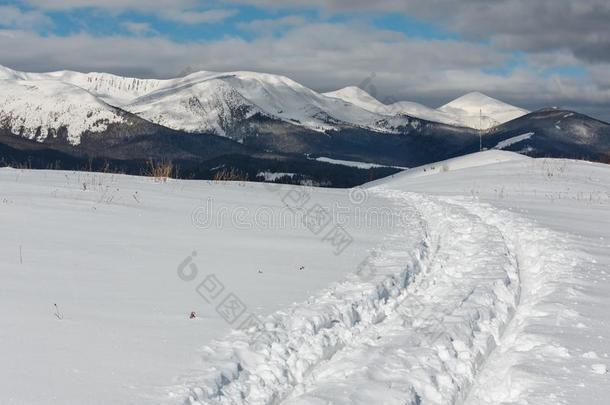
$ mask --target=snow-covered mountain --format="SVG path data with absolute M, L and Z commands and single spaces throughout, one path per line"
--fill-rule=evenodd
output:
M 500 145 L 502 149 L 525 153 L 531 156 L 556 156 L 576 158 L 584 158 L 594 160 L 609 161 L 610 155 L 610 125 L 606 123 L 575 112 L 551 108 L 537 111 L 495 127 L 483 138 L 483 145 L 489 148 Z
M 116 106 L 121 106 L 130 102 L 136 98 L 142 96 L 165 86 L 172 82 L 169 80 L 143 79 L 119 76 L 105 73 L 84 73 L 69 71 L 59 71 L 50 73 L 36 74 L 26 74 L 30 80 L 45 79 L 57 80 L 66 83 L 85 89 L 94 95 L 102 99 L 109 104 Z
M 212 132 L 218 135 L 227 135 L 231 128 L 240 122 L 262 111 L 227 84 L 220 80 L 208 80 L 189 84 L 181 84 L 161 89 L 136 99 L 122 107 L 141 117 L 155 123 L 174 129 L 190 132 Z
M 472 92 L 436 109 L 415 102 L 401 101 L 388 105 L 382 103 L 358 87 L 351 86 L 332 92 L 323 94 L 327 96 L 340 99 L 376 113 L 390 116 L 405 115 L 429 121 L 452 125 L 485 130 L 525 115 L 528 111 L 497 100 L 478 92 Z
M 350 103 L 368 111 L 384 114 L 386 114 L 388 106 L 384 104 L 359 87 L 355 86 L 350 86 L 331 92 L 323 93 L 324 96 L 339 99 Z
M 170 85 L 174 80 L 141 79 L 128 77 L 124 77 L 106 73 L 100 73 L 96 72 L 86 73 L 65 70 L 45 73 L 33 73 L 21 72 L 0 66 L 0 79 L 6 79 L 36 81 L 48 81 L 50 80 L 57 81 L 75 86 L 85 90 L 109 104 L 115 106 L 120 106 L 128 103 L 136 98 L 144 95 L 164 86 Z
M 14 80 L 21 79 L 25 79 L 24 74 L 22 73 L 0 65 L 0 80 L 4 80 L 9 79 Z
M 191 132 L 213 131 L 223 136 L 234 124 L 257 114 L 276 119 L 317 131 L 332 130 L 347 126 L 354 126 L 380 132 L 395 132 L 393 128 L 410 123 L 409 117 L 402 117 L 392 123 L 383 115 L 370 112 L 350 103 L 322 95 L 284 76 L 247 72 L 218 73 L 210 72 L 199 72 L 180 79 L 169 82 L 155 91 L 135 99 L 121 107 L 151 121 L 175 129 Z
M 184 77 L 164 80 L 132 78 L 103 73 L 82 73 L 70 71 L 61 71 L 45 73 L 24 73 L 0 66 L 0 79 L 3 87 L 1 104 L 5 127 L 10 127 L 12 132 L 43 141 L 49 129 L 68 128 L 70 143 L 78 144 L 81 132 L 100 132 L 102 122 L 121 122 L 112 118 L 112 106 L 131 112 L 146 120 L 172 129 L 194 133 L 207 132 L 234 138 L 234 130 L 255 116 L 278 121 L 320 132 L 348 128 L 356 128 L 383 133 L 403 133 L 407 127 L 419 128 L 418 119 L 456 126 L 479 127 L 479 110 L 483 111 L 485 128 L 526 113 L 526 111 L 476 93 L 465 96 L 436 110 L 416 103 L 403 101 L 387 106 L 358 87 L 350 87 L 330 93 L 320 94 L 284 76 L 243 71 L 224 73 L 201 71 Z M 23 83 L 33 83 L 44 96 L 37 98 L 31 89 L 18 96 L 19 89 L 28 87 Z M 35 135 L 41 128 L 44 134 Z M 78 106 L 66 107 L 71 102 Z
M 350 86 L 333 92 L 324 93 L 325 96 L 339 99 L 357 106 L 368 111 L 388 116 L 395 116 L 406 115 L 430 121 L 442 123 L 450 125 L 463 125 L 458 117 L 436 110 L 418 103 L 406 101 L 402 101 L 391 104 L 385 104 L 375 98 L 359 87 L 354 86 Z
M 472 92 L 456 99 L 438 108 L 438 111 L 451 115 L 459 117 L 462 123 L 466 126 L 479 129 L 488 129 L 528 114 L 530 112 L 490 97 L 478 92 Z
M 272 119 L 280 120 L 315 131 L 333 130 L 345 127 L 356 127 L 379 132 L 392 133 L 412 122 L 409 117 L 399 116 L 388 118 L 386 114 L 374 112 L 345 101 L 318 93 L 284 76 L 250 72 L 235 72 L 223 73 L 202 71 L 180 78 L 164 80 L 130 78 L 102 73 L 83 73 L 68 71 L 61 71 L 46 73 L 26 73 L 4 68 L 0 72 L 0 77 L 7 80 L 56 81 L 82 89 L 106 103 L 134 113 L 147 120 L 177 130 L 191 132 L 211 132 L 221 135 L 227 135 L 233 127 L 256 114 Z
M 68 142 L 73 145 L 79 145 L 82 134 L 86 132 L 95 133 L 105 131 L 109 124 L 126 122 L 125 118 L 118 109 L 107 104 L 84 89 L 57 81 L 47 80 L 22 80 L 18 78 L 0 80 L 0 128 L 8 129 L 11 133 L 41 142 L 49 138 L 55 138 L 62 135 L 63 130 Z M 8 75 L 9 71 L 1 71 L 0 73 Z

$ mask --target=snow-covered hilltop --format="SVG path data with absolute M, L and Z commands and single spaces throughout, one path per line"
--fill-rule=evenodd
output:
M 86 132 L 101 132 L 106 130 L 109 124 L 124 122 L 124 118 L 117 109 L 105 103 L 85 90 L 62 82 L 47 80 L 28 81 L 27 80 L 0 80 L 0 127 L 7 128 L 14 134 L 41 142 L 50 137 L 55 138 L 64 130 L 68 142 L 74 145 L 80 144 L 81 135 Z
M 333 92 L 325 93 L 326 96 L 340 99 L 358 106 L 369 111 L 385 115 L 406 115 L 430 121 L 452 125 L 485 130 L 520 117 L 530 112 L 495 99 L 478 92 L 469 93 L 438 108 L 434 109 L 418 103 L 407 101 L 401 101 L 387 105 L 377 100 L 360 88 L 351 86 Z
M 276 119 L 317 131 L 333 130 L 346 126 L 354 126 L 381 132 L 392 132 L 384 116 L 364 110 L 355 105 L 322 95 L 284 76 L 247 72 L 216 73 L 210 72 L 198 72 L 181 79 L 168 82 L 157 90 L 133 100 L 121 107 L 151 121 L 175 129 L 191 132 L 213 131 L 223 136 L 233 125 L 257 113 L 270 118 Z M 409 117 L 403 117 L 397 125 L 405 125 L 409 123 Z
M 0 66 L 0 114 L 4 119 L 3 126 L 15 134 L 42 141 L 47 137 L 48 130 L 66 129 L 71 143 L 78 144 L 82 133 L 104 130 L 103 122 L 116 122 L 110 105 L 133 113 L 148 121 L 177 130 L 195 133 L 206 132 L 229 136 L 234 128 L 256 115 L 317 131 L 326 131 L 352 127 L 383 133 L 401 133 L 401 129 L 410 126 L 417 127 L 418 119 L 458 126 L 480 128 L 479 111 L 483 113 L 483 127 L 488 128 L 528 112 L 477 93 L 469 94 L 436 110 L 416 103 L 405 101 L 385 105 L 360 88 L 350 87 L 323 95 L 284 76 L 251 72 L 197 72 L 184 77 L 164 80 L 132 78 L 103 73 L 83 73 L 68 71 L 41 73 L 24 73 Z M 43 96 L 38 97 L 31 86 L 35 86 Z
M 331 92 L 323 93 L 324 96 L 339 99 L 352 104 L 368 111 L 385 114 L 388 106 L 384 104 L 359 87 L 355 86 L 350 86 Z
M 465 126 L 482 129 L 488 129 L 528 114 L 529 111 L 511 105 L 487 96 L 478 92 L 472 92 L 456 99 L 438 108 L 438 111 L 459 117 L 461 121 Z

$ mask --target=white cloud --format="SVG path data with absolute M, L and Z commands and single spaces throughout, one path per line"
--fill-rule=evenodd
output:
M 601 88 L 608 90 L 610 90 L 610 64 L 603 64 L 594 66 L 589 69 L 591 76 L 594 82 Z M 610 110 L 610 107 L 607 108 Z
M 234 9 L 217 9 L 213 10 L 201 11 L 169 10 L 159 13 L 159 16 L 164 19 L 189 24 L 193 24 L 214 23 L 221 22 L 237 14 L 239 12 Z
M 307 20 L 304 17 L 296 15 L 290 15 L 277 18 L 259 19 L 241 23 L 238 24 L 238 27 L 243 30 L 263 34 L 268 34 L 288 28 L 301 26 L 306 24 Z
M 153 1 L 141 0 L 25 0 L 25 2 L 31 6 L 47 10 L 65 10 L 77 8 L 91 8 L 114 9 L 133 9 L 138 10 L 171 9 L 182 9 L 195 7 L 205 2 L 194 0 L 157 0 Z
M 143 35 L 154 34 L 158 33 L 147 23 L 143 22 L 133 22 L 130 21 L 122 23 L 122 26 L 130 32 L 136 35 Z
M 39 11 L 22 11 L 18 8 L 14 6 L 6 6 L 0 5 L 0 27 L 26 29 L 24 28 L 33 29 L 37 29 L 50 27 L 52 23 L 51 19 Z
M 237 9 L 209 9 L 201 10 L 202 7 L 213 5 L 212 2 L 199 1 L 195 0 L 158 0 L 152 1 L 128 0 L 25 0 L 28 5 L 43 10 L 67 10 L 83 8 L 96 9 L 103 9 L 118 12 L 129 10 L 135 10 L 147 14 L 156 14 L 160 19 L 188 24 L 200 24 L 221 22 L 238 13 Z
M 172 41 L 159 35 L 144 35 L 132 37 L 100 37 L 83 34 L 67 37 L 41 36 L 31 32 L 12 30 L 0 31 L 0 63 L 17 69 L 36 71 L 62 69 L 106 71 L 119 74 L 147 77 L 168 77 L 177 75 L 189 67 L 204 70 L 228 71 L 233 70 L 251 70 L 283 74 L 319 91 L 329 91 L 348 85 L 357 85 L 373 73 L 377 97 L 419 101 L 434 106 L 470 91 L 478 90 L 507 101 L 531 109 L 552 105 L 559 105 L 597 113 L 610 103 L 610 80 L 604 68 L 594 69 L 567 50 L 554 50 L 525 54 L 527 65 L 505 76 L 485 73 L 504 66 L 513 55 L 489 44 L 459 40 L 435 40 L 409 37 L 397 32 L 376 30 L 365 24 L 348 23 L 332 24 L 310 23 L 295 16 L 280 20 L 290 29 L 279 36 L 263 35 L 251 41 L 229 36 L 220 40 L 181 43 Z M 559 64 L 586 69 L 592 76 L 580 77 L 548 76 L 548 69 Z M 240 27 L 263 33 L 273 30 L 273 20 L 261 20 Z M 142 25 L 125 26 L 133 32 L 145 34 L 149 27 Z M 602 118 L 610 119 L 610 112 Z

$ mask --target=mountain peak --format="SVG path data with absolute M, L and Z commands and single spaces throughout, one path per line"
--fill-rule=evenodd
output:
M 7 67 L 0 65 L 0 80 L 11 79 L 20 79 L 21 75 L 16 71 Z
M 339 99 L 350 103 L 366 110 L 374 112 L 380 112 L 386 108 L 386 105 L 381 102 L 359 87 L 355 86 L 350 86 L 331 92 L 323 93 L 324 96 Z
M 508 105 L 508 104 L 477 91 L 473 91 L 466 94 L 455 99 L 439 108 L 440 109 L 447 107 L 466 109 L 476 108 L 492 104 L 497 104 Z
M 479 92 L 474 91 L 466 94 L 438 108 L 438 110 L 449 114 L 461 116 L 464 122 L 470 127 L 482 129 L 488 129 L 499 124 L 518 118 L 529 113 L 529 111 L 520 108 L 506 103 Z
M 451 125 L 485 129 L 524 115 L 526 111 L 494 99 L 479 92 L 469 93 L 438 109 L 433 109 L 420 104 L 406 101 L 387 105 L 357 86 L 349 86 L 329 93 L 321 94 L 285 76 L 280 75 L 247 71 L 222 72 L 198 71 L 176 79 L 139 79 L 103 73 L 82 73 L 70 71 L 61 71 L 45 73 L 24 73 L 0 66 L 0 79 L 9 80 L 47 81 L 51 80 L 68 84 L 81 89 L 103 102 L 136 114 L 149 121 L 179 130 L 225 132 L 217 129 L 235 118 L 236 122 L 245 119 L 256 112 L 318 131 L 334 129 L 346 124 L 385 132 L 400 128 L 414 118 Z
M 373 98 L 371 95 L 364 90 L 357 86 L 348 86 L 332 92 L 325 93 L 323 94 L 329 95 L 329 96 L 334 94 L 337 95 L 359 95 L 361 96 Z
M 73 145 L 78 145 L 81 140 L 81 135 L 86 132 L 97 133 L 106 131 L 110 125 L 126 121 L 119 110 L 105 103 L 82 88 L 66 83 L 55 80 L 38 80 L 34 81 L 19 79 L 17 80 L 5 80 L 1 82 L 0 117 L 5 120 L 5 124 L 11 132 L 26 138 L 42 142 L 48 137 L 56 137 L 61 130 L 65 130 L 68 142 Z

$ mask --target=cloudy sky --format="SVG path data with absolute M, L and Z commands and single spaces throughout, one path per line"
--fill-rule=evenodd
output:
M 42 71 L 65 69 L 108 72 L 141 77 L 171 77 L 197 70 L 252 70 L 283 74 L 319 91 L 327 91 L 350 85 L 360 85 L 382 101 L 413 100 L 437 106 L 467 92 L 476 90 L 529 109 L 553 106 L 575 109 L 610 122 L 610 2 L 606 0 L 243 0 L 230 1 L 162 0 L 0 0 L 0 64 L 19 70 Z

